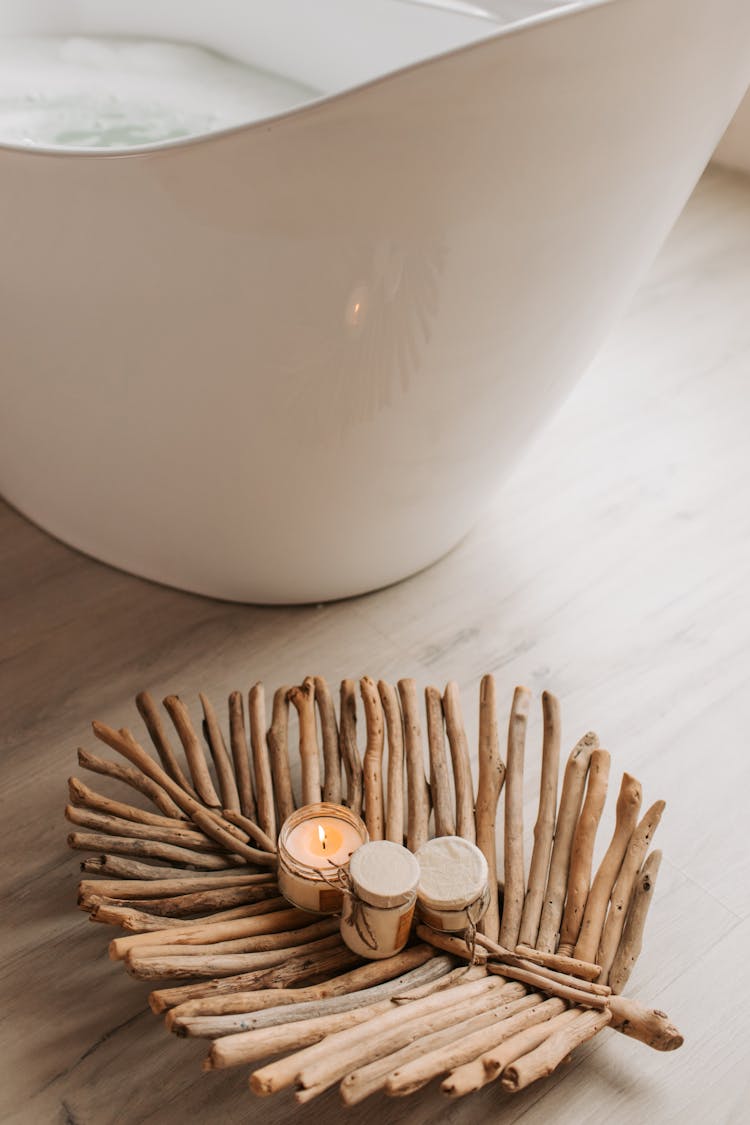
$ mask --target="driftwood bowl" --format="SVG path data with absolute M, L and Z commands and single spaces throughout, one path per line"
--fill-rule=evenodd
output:
M 145 751 L 130 731 L 93 723 L 94 735 L 128 763 L 79 750 L 79 766 L 135 789 L 153 808 L 110 799 L 71 777 L 67 818 L 74 826 L 69 845 L 95 854 L 83 861 L 78 903 L 93 919 L 125 930 L 110 943 L 110 956 L 136 978 L 156 983 L 149 1002 L 175 1034 L 212 1039 L 205 1069 L 254 1064 L 249 1088 L 261 1096 L 295 1085 L 299 1102 L 308 1101 L 338 1082 L 344 1103 L 355 1104 L 380 1088 L 392 1095 L 409 1094 L 440 1074 L 445 1095 L 461 1097 L 494 1080 L 511 1093 L 550 1073 L 574 1049 L 608 1025 L 661 1051 L 678 1048 L 683 1039 L 666 1015 L 621 996 L 637 958 L 662 854 L 648 850 L 665 804 L 658 800 L 641 814 L 641 785 L 627 773 L 621 777 L 613 835 L 598 867 L 593 870 L 594 840 L 607 796 L 611 757 L 590 731 L 569 752 L 558 800 L 560 717 L 558 699 L 545 691 L 538 813 L 527 876 L 523 845 L 522 787 L 530 691 L 516 687 L 510 712 L 506 760 L 500 755 L 494 678 L 484 676 L 479 693 L 478 786 L 474 789 L 457 685 L 426 689 L 422 714 L 414 680 L 341 682 L 338 712 L 324 678 L 308 677 L 299 687 L 279 687 L 267 726 L 263 684 L 249 690 L 247 720 L 242 692 L 228 697 L 228 747 L 216 712 L 203 694 L 200 732 L 177 695 L 163 700 L 173 731 L 148 693 L 135 700 L 157 755 Z M 444 935 L 418 923 L 406 950 L 386 960 L 363 961 L 339 937 L 338 920 L 296 910 L 280 896 L 276 880 L 277 829 L 296 807 L 322 800 L 345 805 L 364 816 L 371 839 L 391 839 L 416 851 L 429 836 L 458 834 L 478 844 L 489 864 L 491 903 L 475 934 Z M 295 797 L 289 751 L 289 705 L 295 709 L 300 799 Z M 496 815 L 504 794 L 502 860 L 497 860 Z M 358 694 L 364 719 L 363 753 L 357 742 Z

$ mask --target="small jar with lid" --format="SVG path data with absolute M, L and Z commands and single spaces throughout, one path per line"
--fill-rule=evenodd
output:
M 340 928 L 342 939 L 352 951 L 363 957 L 376 960 L 390 957 L 404 948 L 410 935 L 420 871 L 415 856 L 405 848 L 393 842 L 381 840 L 368 842 L 353 853 L 349 865 L 349 888 L 344 898 Z
M 476 925 L 488 908 L 490 897 L 487 862 L 483 854 L 474 844 L 458 836 L 441 836 L 426 842 L 416 854 L 420 870 L 418 889 L 418 910 L 420 918 L 433 929 L 450 933 L 463 933 L 466 929 Z

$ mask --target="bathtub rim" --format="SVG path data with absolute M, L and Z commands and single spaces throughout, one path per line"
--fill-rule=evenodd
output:
M 563 5 L 515 20 L 506 25 L 497 25 L 496 29 L 474 41 L 445 50 L 332 93 L 326 93 L 280 112 L 254 119 L 245 123 L 194 135 L 125 148 L 108 148 L 42 145 L 20 145 L 0 140 L 0 152 L 37 156 L 71 158 L 120 159 L 182 149 L 281 126 L 303 116 L 319 114 L 332 104 L 337 104 L 347 99 L 451 58 L 494 45 L 499 40 L 529 33 L 539 26 L 561 19 L 581 17 L 588 11 L 616 4 L 625 4 L 630 0 L 567 0 Z M 191 42 L 192 46 L 203 47 L 201 43 Z

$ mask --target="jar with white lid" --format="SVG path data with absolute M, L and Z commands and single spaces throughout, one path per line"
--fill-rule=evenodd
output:
M 450 933 L 461 933 L 477 924 L 488 908 L 490 899 L 488 863 L 480 849 L 470 842 L 458 836 L 441 836 L 427 842 L 415 853 L 420 869 L 418 889 L 418 909 L 420 918 L 428 925 L 437 930 Z
M 420 871 L 415 856 L 405 848 L 393 842 L 381 840 L 364 844 L 351 857 L 348 873 L 349 890 L 345 893 L 340 928 L 342 939 L 352 951 L 363 957 L 376 960 L 389 957 L 403 949 L 410 935 Z

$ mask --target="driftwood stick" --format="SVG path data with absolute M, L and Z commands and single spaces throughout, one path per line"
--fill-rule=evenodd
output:
M 193 725 L 187 707 L 177 695 L 169 695 L 162 702 L 171 718 L 182 744 L 197 795 L 206 806 L 219 808 L 221 804 L 212 781 L 202 746 Z
M 591 755 L 598 746 L 598 736 L 590 731 L 576 745 L 568 758 L 564 776 L 545 896 L 537 939 L 537 948 L 544 952 L 555 953 L 560 923 L 562 917 L 573 838 L 581 807 L 585 783 Z
M 267 743 L 272 779 L 280 827 L 295 810 L 296 806 L 292 787 L 288 747 L 288 695 L 291 690 L 290 685 L 284 685 L 275 692 L 273 700 L 271 725 L 267 735 Z
M 215 912 L 211 914 L 188 918 L 172 918 L 137 910 L 129 903 L 125 906 L 111 906 L 106 902 L 92 907 L 89 920 L 120 926 L 134 935 L 140 936 L 145 933 L 164 933 L 176 935 L 176 940 L 180 940 L 177 931 L 189 926 L 198 926 L 209 922 L 213 925 L 242 921 L 280 911 L 288 905 L 283 897 L 239 906 Z
M 220 995 L 195 998 L 175 1006 L 175 1014 L 182 1016 L 260 1013 L 264 1018 L 257 1023 L 253 1022 L 252 1027 L 271 1026 L 282 1020 L 275 1015 L 266 1016 L 266 1010 L 291 1004 L 302 1019 L 312 1014 L 300 1005 L 317 1004 L 355 992 L 360 993 L 376 985 L 419 970 L 419 979 L 409 977 L 410 984 L 421 984 L 441 976 L 453 966 L 454 960 L 442 956 L 436 957 L 433 950 L 423 944 L 411 947 L 392 957 L 368 963 L 343 974 L 306 987 L 292 990 L 275 989 L 240 991 Z
M 441 695 L 437 688 L 428 686 L 425 690 L 425 704 L 430 767 L 430 788 L 434 810 L 435 836 L 455 836 L 456 828 L 455 816 L 449 778 L 444 731 L 444 720 Z
M 642 791 L 640 783 L 630 775 L 624 772 L 617 801 L 615 829 L 606 853 L 596 873 L 587 899 L 581 928 L 574 952 L 574 957 L 587 961 L 593 961 L 597 955 L 611 893 L 619 872 L 629 842 L 636 827 L 641 804 Z
M 325 1035 L 353 1027 L 385 1011 L 393 1010 L 393 1002 L 406 994 L 415 999 L 449 988 L 459 970 L 451 970 L 448 958 L 433 958 L 428 963 L 370 987 L 322 1000 L 290 1004 L 284 1008 L 269 1009 L 248 1018 L 248 1031 L 225 1034 L 223 1024 L 218 1025 L 220 1041 L 214 1044 L 204 1069 L 222 1068 L 255 1061 L 293 1048 L 298 1050 L 323 1039 Z M 174 1022 L 189 1020 L 190 1016 L 179 1016 L 180 1009 L 173 1009 Z M 196 1017 L 206 1019 L 206 1027 L 212 1017 Z M 194 1022 L 190 1033 L 197 1029 Z M 363 970 L 354 970 L 350 976 Z
M 286 959 L 283 963 L 272 968 L 196 982 L 154 992 L 148 997 L 153 1011 L 159 1012 L 188 1000 L 231 993 L 267 989 L 285 989 L 315 978 L 336 974 L 359 963 L 360 959 L 341 943 L 334 948 L 313 954 L 300 953 Z
M 265 692 L 262 682 L 258 682 L 249 690 L 248 705 L 251 743 L 254 769 L 254 778 L 259 827 L 266 836 L 274 841 L 278 835 L 274 802 L 273 781 L 269 753 L 266 740 Z
M 662 857 L 661 851 L 655 850 L 648 855 L 636 879 L 621 939 L 611 968 L 609 980 L 613 993 L 621 994 L 642 949 L 643 934 L 646 920 L 650 907 Z
M 189 924 L 182 922 L 179 928 L 149 934 L 147 940 L 138 935 L 114 939 L 109 946 L 110 959 L 122 961 L 131 951 L 141 947 L 166 944 L 201 944 L 271 933 L 300 928 L 310 923 L 310 913 L 293 908 L 279 910 L 235 921 L 221 922 L 197 920 Z
M 146 796 L 167 817 L 178 820 L 185 819 L 185 814 L 164 789 L 138 769 L 103 759 L 79 747 L 78 752 L 78 762 L 81 768 L 120 781 Z
M 203 881 L 211 880 L 213 885 L 227 885 L 239 879 L 246 880 L 248 876 L 256 877 L 260 874 L 261 879 L 276 878 L 269 872 L 259 873 L 256 868 L 233 866 L 224 870 L 198 872 L 170 867 L 152 865 L 124 857 L 107 854 L 87 857 L 80 865 L 81 871 L 92 874 L 110 876 L 115 879 L 153 881 L 166 880 L 183 882 L 198 879 Z
M 566 957 L 550 953 L 546 953 L 524 945 L 518 944 L 515 951 L 517 955 L 535 964 L 569 974 L 587 981 L 596 981 L 602 969 L 599 965 L 571 957 Z
M 241 807 L 239 793 L 232 766 L 218 719 L 212 704 L 205 694 L 199 692 L 199 699 L 203 710 L 205 734 L 214 763 L 220 791 L 223 809 L 239 812 Z
M 216 891 L 219 895 L 229 891 L 272 886 L 276 885 L 275 876 L 269 872 L 256 874 L 233 874 L 235 868 L 225 873 L 179 873 L 179 877 L 150 879 L 126 878 L 80 880 L 78 887 L 79 894 L 98 894 L 126 899 L 158 899 L 171 896 L 181 896 L 193 893 L 208 893 Z M 216 874 L 221 874 L 222 878 L 216 878 Z
M 468 1011 L 471 1015 L 495 1006 L 500 996 L 509 987 L 488 977 L 452 988 L 449 994 L 440 993 L 411 1002 L 406 1012 L 401 1005 L 384 1013 L 358 1028 L 329 1035 L 322 1041 L 254 1072 L 249 1082 L 255 1094 L 267 1095 L 298 1081 L 303 1087 L 316 1086 L 324 1082 L 332 1083 L 366 1061 L 371 1061 L 402 1046 L 428 1031 L 438 1030 L 456 1021 Z
M 461 711 L 459 689 L 457 684 L 451 680 L 446 686 L 443 698 L 443 708 L 452 764 L 456 805 L 456 833 L 474 844 L 476 839 L 473 787 L 468 744 Z
M 265 851 L 271 853 L 276 853 L 277 850 L 275 841 L 268 836 L 251 820 L 239 813 L 228 810 L 224 810 L 225 819 L 235 826 L 243 830 L 248 837 L 252 838 L 259 847 Z
M 240 1062 L 263 1058 L 287 1047 L 297 1049 L 320 1040 L 325 1035 L 351 1025 L 345 1016 L 353 1010 L 366 1011 L 369 1016 L 393 1007 L 390 1001 L 407 1004 L 425 995 L 449 989 L 459 974 L 466 975 L 465 969 L 450 970 L 448 959 L 434 958 L 423 966 L 392 979 L 382 980 L 373 986 L 317 1000 L 298 1001 L 294 995 L 314 991 L 315 987 L 286 990 L 280 989 L 243 994 L 253 999 L 266 1001 L 265 1006 L 251 1005 L 251 1011 L 213 1015 L 193 1015 L 183 1010 L 201 1002 L 195 1001 L 173 1008 L 166 1017 L 167 1026 L 178 1035 L 208 1038 L 232 1038 L 230 1053 Z M 281 1003 L 275 1004 L 273 997 L 282 997 Z M 352 976 L 360 970 L 352 970 L 347 976 Z
M 253 822 L 257 821 L 257 811 L 252 783 L 252 777 L 246 731 L 243 693 L 239 691 L 232 691 L 228 698 L 230 733 L 230 746 L 239 798 L 241 813 Z
M 342 944 L 338 931 L 325 936 L 274 949 L 259 950 L 238 954 L 212 954 L 158 955 L 132 952 L 126 959 L 126 968 L 130 975 L 142 980 L 153 981 L 172 979 L 192 979 L 204 977 L 227 977 L 285 964 L 291 958 L 303 953 L 310 955 L 332 949 L 342 949 Z
M 365 821 L 370 840 L 380 840 L 384 838 L 385 823 L 382 764 L 384 745 L 384 721 L 383 710 L 375 683 L 370 677 L 366 676 L 360 680 L 360 689 L 365 715 L 367 738 L 363 762 Z
M 669 1051 L 677 1049 L 683 1044 L 684 1038 L 665 1013 L 657 1009 L 649 1009 L 637 1002 L 618 995 L 613 994 L 608 1001 L 612 1014 L 612 1027 L 624 1034 L 638 1040 L 659 1051 Z
M 533 1006 L 522 1009 L 515 1015 L 488 1030 L 482 1043 L 479 1035 L 475 1036 L 470 1051 L 464 1052 L 465 1062 L 453 1065 L 451 1072 L 441 1085 L 441 1091 L 451 1097 L 460 1097 L 475 1091 L 485 1085 L 497 1076 L 501 1067 L 512 1061 L 526 1050 L 531 1049 L 550 1034 L 549 1026 L 553 1020 L 563 1022 L 560 1017 L 565 1015 L 567 1020 L 573 1019 L 572 1012 L 566 1010 L 564 1002 L 556 998 L 544 1000 L 536 994 L 531 993 Z
M 509 1035 L 502 1036 L 498 1043 L 468 1063 L 455 1069 L 442 1083 L 441 1091 L 451 1097 L 460 1097 L 473 1092 L 497 1078 L 507 1066 L 542 1043 L 558 1030 L 573 1022 L 580 1015 L 577 1009 L 565 1010 L 560 1000 L 549 1000 L 539 1006 L 534 1018 L 529 1018 L 525 1025 L 516 1026 Z M 559 1007 L 551 1007 L 544 1011 L 546 1005 L 559 1005 Z
M 490 940 L 484 935 L 478 934 L 475 941 L 491 955 L 493 959 L 504 965 L 511 966 L 527 970 L 549 980 L 597 995 L 607 997 L 611 992 L 609 986 L 581 979 L 566 972 L 540 965 L 528 960 Z
M 339 746 L 339 736 L 334 703 L 326 680 L 321 676 L 314 676 L 315 701 L 320 719 L 324 770 L 323 801 L 340 805 L 342 797 L 341 770 L 341 760 Z
M 429 792 L 425 776 L 418 702 L 415 681 L 411 679 L 403 679 L 397 682 L 404 724 L 406 769 L 407 775 L 407 847 L 415 853 L 427 840 L 429 835 L 428 829 L 430 806 Z
M 302 1019 L 347 1009 L 343 999 L 354 993 L 360 997 L 377 985 L 393 980 L 408 973 L 410 986 L 442 978 L 448 980 L 453 962 L 450 957 L 436 957 L 432 949 L 419 944 L 380 961 L 373 961 L 304 988 L 243 990 L 183 999 L 172 1004 L 173 1011 L 167 1022 L 188 1017 L 242 1015 L 247 1021 L 247 1028 L 271 1027 L 292 1019 Z M 163 1003 L 162 1008 L 153 1007 L 155 1011 L 168 1007 L 168 1003 Z M 288 1007 L 292 1009 L 288 1014 L 281 1009 Z M 380 994 L 372 999 L 382 999 Z
M 470 962 L 483 963 L 488 959 L 486 953 L 483 949 L 470 947 L 465 939 L 456 935 L 439 932 L 424 924 L 419 924 L 416 928 L 416 934 L 423 941 L 438 949 Z
M 598 749 L 593 751 L 590 761 L 586 793 L 578 823 L 573 838 L 565 906 L 561 925 L 560 938 L 557 953 L 567 956 L 572 955 L 579 935 L 590 886 L 593 855 L 596 834 L 606 799 L 611 757 L 606 750 Z
M 201 832 L 174 821 L 167 827 L 151 824 L 143 824 L 115 816 L 68 804 L 65 809 L 65 817 L 73 824 L 99 832 L 142 840 L 163 842 L 215 854 L 221 851 L 215 841 L 209 839 Z
M 188 918 L 193 915 L 210 913 L 253 903 L 263 903 L 280 896 L 275 884 L 221 888 L 155 898 L 120 898 L 116 896 L 107 896 L 95 891 L 79 891 L 79 905 L 85 909 L 105 902 L 110 905 L 129 906 L 166 917 Z
M 601 966 L 600 982 L 607 983 L 610 971 L 622 934 L 627 910 L 637 875 L 662 815 L 665 805 L 665 801 L 657 801 L 646 812 L 633 833 L 624 857 L 621 868 L 611 894 L 609 908 L 600 943 L 597 960 Z
M 299 714 L 299 752 L 301 763 L 302 793 L 302 806 L 321 802 L 320 766 L 315 705 L 315 683 L 313 678 L 307 676 L 302 685 L 291 688 L 288 698 Z
M 387 1085 L 389 1094 L 401 1096 L 421 1088 L 433 1077 L 470 1058 L 493 1042 L 496 1034 L 502 1034 L 501 1028 L 532 1008 L 543 998 L 531 994 L 503 1002 L 489 1010 L 435 1032 L 373 1062 L 369 1062 L 345 1076 L 340 1085 L 341 1100 L 347 1105 L 359 1104 L 366 1097 Z
M 591 1012 L 578 1013 L 563 1026 L 559 1026 L 533 1050 L 523 1055 L 505 1067 L 501 1079 L 502 1089 L 514 1094 L 539 1079 L 548 1075 L 577 1047 L 590 1039 L 609 1023 L 612 1017 L 609 1009 L 597 1013 Z M 562 1017 L 557 1018 L 562 1023 Z
M 103 903 L 92 907 L 90 914 L 90 921 L 103 924 L 116 925 L 134 934 L 140 935 L 162 930 L 166 927 L 176 927 L 181 924 L 181 920 L 167 919 L 152 913 L 136 909 L 130 906 L 120 906 Z
M 135 839 L 131 837 L 115 836 L 97 832 L 73 832 L 67 837 L 68 846 L 77 850 L 100 852 L 106 851 L 115 855 L 162 859 L 174 863 L 184 864 L 202 870 L 220 870 L 230 868 L 237 862 L 237 856 L 202 852 L 158 841 Z
M 160 827 L 173 828 L 181 826 L 188 827 L 185 821 L 171 817 L 166 817 L 107 797 L 92 790 L 76 777 L 70 777 L 68 781 L 69 797 L 71 804 L 144 825 L 152 825 Z
M 402 1019 L 394 1021 L 394 1013 L 386 1013 L 376 1018 L 369 1027 L 370 1037 L 358 1047 L 350 1043 L 343 1053 L 347 1055 L 353 1070 L 378 1060 L 417 1042 L 422 1042 L 429 1035 L 464 1022 L 472 1015 L 478 1015 L 489 1009 L 495 1010 L 498 1019 L 509 1013 L 507 1005 L 523 997 L 525 991 L 517 985 L 509 984 L 500 989 L 495 997 L 488 993 L 476 997 L 474 1003 L 457 1000 L 457 994 L 462 987 L 471 989 L 472 985 L 458 986 L 438 995 L 402 1007 Z M 350 1068 L 342 1060 L 340 1047 L 335 1056 L 322 1057 L 312 1062 L 307 1062 L 299 1074 L 298 1081 L 303 1088 L 315 1088 L 320 1092 L 349 1072 Z M 443 1007 L 418 1016 L 414 1014 L 417 1003 L 426 1004 L 443 998 Z
M 493 676 L 483 676 L 480 687 L 479 722 L 479 774 L 476 807 L 476 842 L 486 859 L 489 873 L 490 899 L 488 909 L 478 925 L 478 930 L 496 941 L 500 931 L 500 917 L 498 897 L 496 826 L 497 806 L 506 775 L 506 767 L 500 756 L 497 719 L 495 682 Z
M 404 844 L 404 746 L 403 723 L 397 690 L 389 683 L 381 679 L 377 684 L 386 726 L 388 747 L 387 790 L 385 830 L 385 838 L 400 845 Z
M 260 866 L 276 866 L 276 857 L 249 846 L 241 838 L 243 833 L 223 819 L 216 810 L 206 808 L 181 789 L 126 731 L 118 732 L 104 724 L 96 721 L 91 725 L 96 737 L 120 753 L 145 774 L 160 785 L 205 834 L 223 846 L 231 855 L 226 858 L 225 867 L 234 862 L 232 855 L 239 855 L 244 859 Z M 105 850 L 115 851 L 114 847 Z
M 542 759 L 538 813 L 534 831 L 534 842 L 519 933 L 519 942 L 533 947 L 536 943 L 546 886 L 555 826 L 561 733 L 559 700 L 553 695 L 545 690 L 542 695 L 543 729 Z
M 140 692 L 135 698 L 136 706 L 145 724 L 150 737 L 164 768 L 174 781 L 187 791 L 194 795 L 194 791 L 179 763 L 175 753 L 168 739 L 158 711 L 157 705 L 148 692 Z
M 363 771 L 356 738 L 356 685 L 354 681 L 344 679 L 340 686 L 340 716 L 339 729 L 340 751 L 345 773 L 347 786 L 346 796 L 343 803 L 357 815 L 361 815 L 363 799 Z
M 523 776 L 526 733 L 531 697 L 531 692 L 526 687 L 515 687 L 508 731 L 507 756 L 507 777 L 505 791 L 504 850 L 504 898 L 499 940 L 506 947 L 514 948 L 518 940 L 525 895 L 525 880 L 523 838 Z
M 502 961 L 491 961 L 487 965 L 489 973 L 498 973 L 503 977 L 523 983 L 530 986 L 535 990 L 550 995 L 555 996 L 581 1006 L 600 1009 L 606 1006 L 609 998 L 583 989 L 579 987 L 567 985 L 538 972 L 519 967 Z
M 431 962 L 419 969 L 368 988 L 319 1000 L 300 1003 L 288 998 L 279 1006 L 242 1014 L 211 1016 L 184 1016 L 179 1008 L 173 1010 L 167 1018 L 176 1033 L 196 1037 L 231 1038 L 231 1055 L 239 1062 L 265 1058 L 284 1049 L 300 1049 L 320 1040 L 326 1035 L 361 1022 L 362 1018 L 351 1021 L 347 1014 L 355 1011 L 366 1013 L 365 1019 L 392 1009 L 397 1004 L 406 1008 L 415 1000 L 439 991 L 447 993 L 468 971 L 464 969 L 447 970 L 444 966 L 439 971 L 433 966 L 441 960 L 434 957 Z M 277 995 L 308 991 L 304 989 L 276 990 Z

